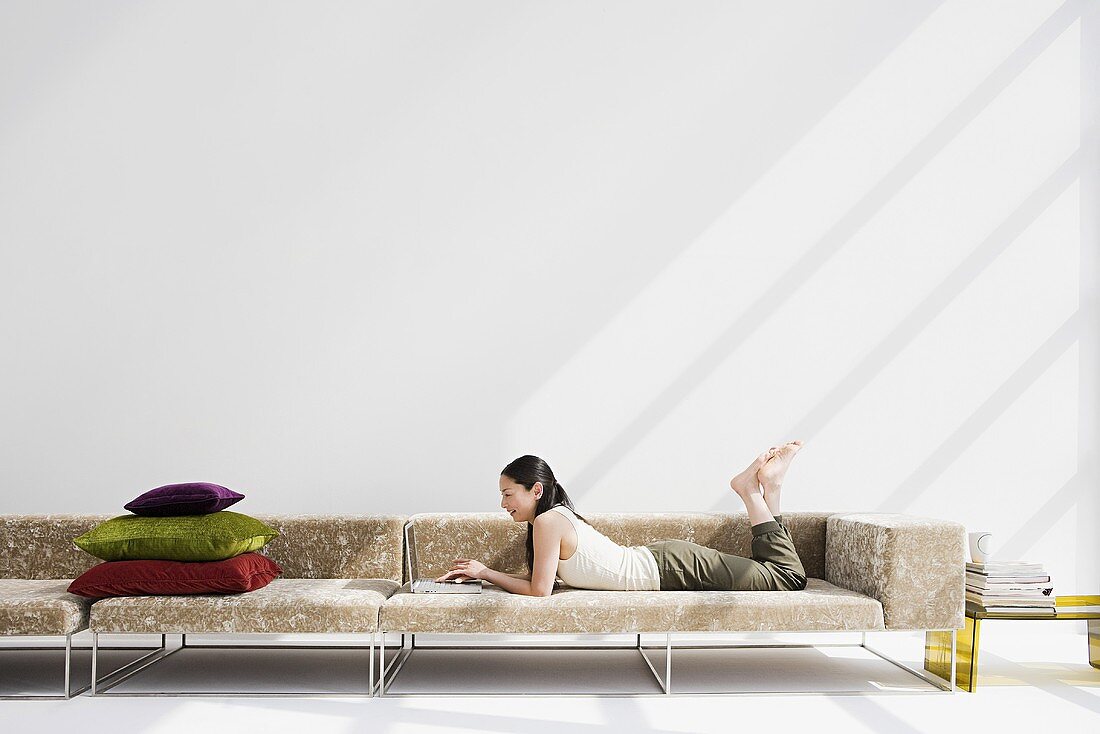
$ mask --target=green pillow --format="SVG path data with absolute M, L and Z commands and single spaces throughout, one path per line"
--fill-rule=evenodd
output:
M 76 545 L 95 557 L 108 561 L 150 559 L 184 561 L 216 561 L 231 558 L 246 552 L 258 550 L 279 535 L 277 531 L 256 519 L 243 514 L 224 510 L 208 514 L 180 516 L 149 516 L 127 515 L 116 517 L 99 524 L 91 530 L 73 539 Z

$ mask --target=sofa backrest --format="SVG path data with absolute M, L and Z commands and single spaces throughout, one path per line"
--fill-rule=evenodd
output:
M 421 513 L 412 515 L 406 527 L 409 578 L 437 577 L 447 571 L 455 557 L 471 557 L 496 570 L 506 573 L 526 574 L 525 549 L 527 523 L 514 521 L 502 512 L 483 513 Z M 598 530 L 619 544 L 629 546 L 642 545 L 661 539 L 683 539 L 724 552 L 746 557 L 750 556 L 751 531 L 745 513 L 589 513 L 581 511 L 582 516 Z M 783 521 L 790 531 L 808 577 L 824 578 L 825 536 L 827 519 L 833 512 L 795 512 L 783 514 Z
M 403 574 L 403 528 L 407 517 L 398 515 L 251 515 L 279 531 L 280 535 L 265 546 L 262 552 L 283 567 L 283 576 L 289 578 L 382 578 L 401 583 Z M 101 561 L 74 545 L 72 540 L 102 522 L 123 513 L 96 515 L 0 515 L 0 578 L 47 579 L 73 579 Z
M 403 530 L 407 517 L 402 515 L 269 515 L 253 514 L 252 516 L 276 529 L 281 534 L 263 548 L 262 552 L 280 565 L 286 578 L 382 578 L 401 583 L 403 575 Z
M 0 515 L 0 578 L 41 579 L 72 579 L 101 561 L 73 544 L 72 539 L 120 513 L 95 515 L 85 514 L 52 514 Z

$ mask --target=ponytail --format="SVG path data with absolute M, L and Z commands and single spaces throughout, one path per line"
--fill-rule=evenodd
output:
M 587 520 L 576 513 L 572 502 L 564 488 L 556 479 L 546 462 L 536 456 L 526 455 L 508 464 L 501 473 L 530 490 L 537 482 L 542 484 L 544 490 L 537 503 L 534 515 L 536 517 L 558 505 L 564 506 L 573 512 L 579 519 L 588 524 Z M 529 522 L 526 539 L 526 563 L 529 572 L 533 572 L 534 558 L 533 535 L 532 526 Z

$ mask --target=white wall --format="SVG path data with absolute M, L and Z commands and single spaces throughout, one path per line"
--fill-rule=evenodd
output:
M 1007 557 L 1047 562 L 1060 593 L 1098 591 L 1100 399 L 1098 113 L 1100 8 L 1089 2 L 531 2 L 5 2 L 0 4 L 0 482 L 1 512 L 112 512 L 141 491 L 168 482 L 212 480 L 248 494 L 240 512 L 496 511 L 500 468 L 524 452 L 546 457 L 582 511 L 741 510 L 726 482 L 760 450 L 793 437 L 807 441 L 784 490 L 785 510 L 888 511 L 947 517 L 997 534 Z

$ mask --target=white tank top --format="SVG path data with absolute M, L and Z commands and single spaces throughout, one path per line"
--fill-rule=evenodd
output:
M 576 531 L 578 542 L 576 550 L 569 558 L 558 562 L 558 577 L 566 584 L 575 588 L 603 590 L 660 590 L 659 570 L 652 552 L 645 546 L 621 546 L 579 518 L 568 508 L 562 505 L 550 507 L 568 518 Z

